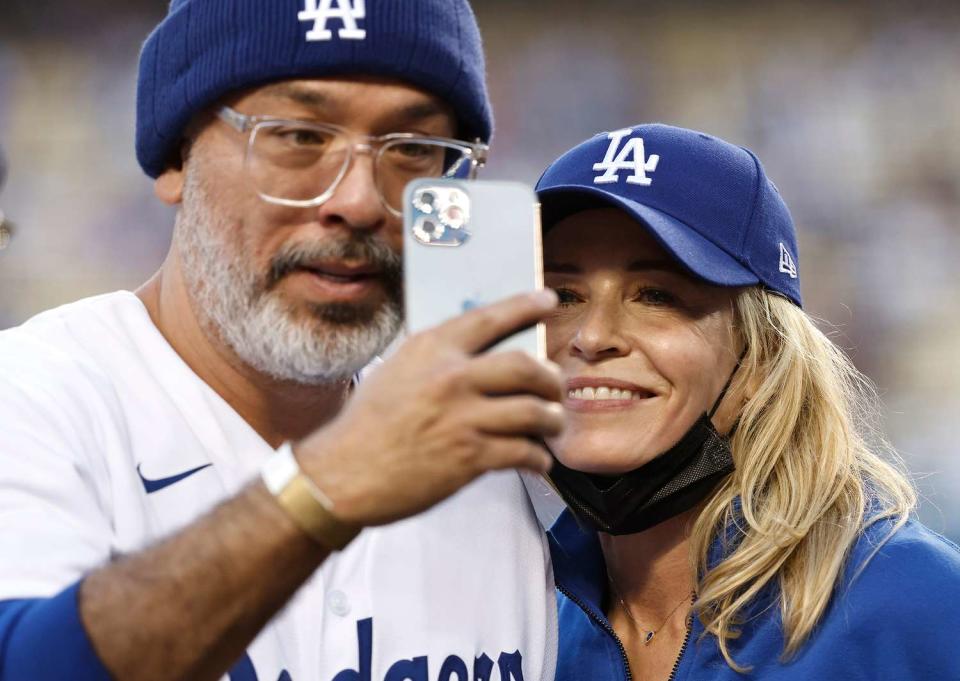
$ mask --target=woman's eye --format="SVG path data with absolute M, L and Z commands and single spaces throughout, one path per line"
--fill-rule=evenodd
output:
M 637 300 L 644 303 L 657 306 L 670 306 L 676 304 L 677 300 L 675 296 L 666 290 L 652 287 L 644 287 L 639 290 L 636 296 Z
M 572 290 L 564 288 L 554 288 L 554 289 L 558 296 L 560 306 L 567 306 L 581 301 L 581 298 Z

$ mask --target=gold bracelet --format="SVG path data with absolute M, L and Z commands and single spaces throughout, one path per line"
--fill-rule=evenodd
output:
M 362 528 L 342 521 L 336 517 L 332 500 L 309 478 L 302 472 L 293 453 L 292 447 L 289 442 L 283 445 L 272 455 L 268 457 L 261 467 L 261 477 L 268 490 L 273 494 L 279 504 L 298 527 L 319 544 L 330 550 L 341 550 L 359 533 Z

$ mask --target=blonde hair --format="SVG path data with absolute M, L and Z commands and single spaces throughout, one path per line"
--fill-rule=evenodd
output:
M 741 291 L 735 303 L 736 325 L 747 350 L 730 391 L 731 395 L 747 395 L 731 445 L 736 468 L 709 499 L 692 527 L 690 543 L 694 566 L 700 576 L 695 611 L 709 634 L 715 635 L 725 660 L 736 671 L 748 671 L 733 659 L 729 646 L 745 620 L 746 607 L 768 584 L 777 587 L 784 632 L 784 661 L 797 652 L 811 633 L 828 604 L 844 568 L 850 549 L 866 526 L 885 518 L 892 518 L 891 534 L 906 521 L 916 502 L 915 491 L 896 463 L 888 463 L 871 448 L 893 455 L 886 443 L 875 439 L 875 396 L 869 382 L 801 310 L 784 298 L 755 287 Z M 709 549 L 718 536 L 726 537 L 723 557 L 717 565 L 708 564 Z

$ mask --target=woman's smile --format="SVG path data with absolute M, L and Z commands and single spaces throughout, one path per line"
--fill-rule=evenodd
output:
M 566 382 L 566 397 L 564 401 L 565 408 L 573 412 L 582 413 L 602 413 L 627 410 L 640 406 L 647 401 L 657 397 L 656 393 L 635 383 L 614 378 L 578 376 Z

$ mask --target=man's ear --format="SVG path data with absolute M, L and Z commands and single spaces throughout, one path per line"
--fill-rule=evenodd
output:
M 183 166 L 175 168 L 169 167 L 155 180 L 154 189 L 155 195 L 162 201 L 167 204 L 172 206 L 180 204 L 182 200 L 185 172 Z
M 186 168 L 198 129 L 196 119 L 189 124 L 185 135 L 181 142 L 176 159 L 172 159 L 163 173 L 155 179 L 154 193 L 162 201 L 172 206 L 180 204 L 182 199 Z

